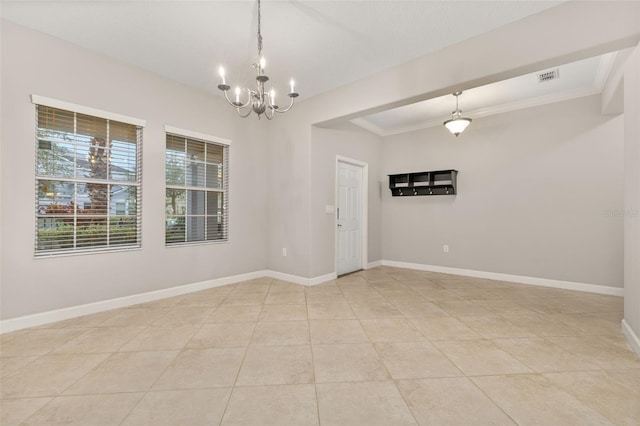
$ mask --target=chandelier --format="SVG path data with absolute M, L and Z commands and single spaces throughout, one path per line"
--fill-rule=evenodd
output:
M 299 95 L 295 90 L 295 83 L 293 79 L 290 80 L 290 91 L 287 96 L 290 98 L 289 106 L 284 109 L 279 108 L 276 102 L 275 90 L 266 91 L 265 84 L 269 81 L 269 77 L 265 73 L 265 59 L 262 55 L 263 40 L 261 32 L 261 1 L 257 0 L 258 16 L 257 41 L 258 53 L 258 61 L 252 65 L 256 72 L 256 89 L 247 88 L 241 89 L 239 86 L 235 88 L 235 100 L 230 100 L 228 93 L 231 87 L 226 83 L 224 67 L 220 66 L 219 72 L 222 82 L 216 87 L 224 92 L 225 98 L 229 104 L 236 108 L 237 112 L 243 118 L 247 118 L 253 111 L 257 114 L 259 119 L 263 113 L 266 118 L 270 120 L 274 117 L 275 113 L 284 113 L 288 111 L 292 108 L 294 101 Z M 240 100 L 246 96 L 246 101 Z M 242 94 L 246 91 L 246 95 Z
M 456 97 L 456 109 L 452 113 L 452 118 L 448 120 L 443 123 L 446 128 L 453 134 L 457 137 L 461 134 L 472 121 L 470 118 L 463 118 L 461 115 L 462 111 L 458 108 L 458 98 L 462 93 L 460 90 L 452 94 Z

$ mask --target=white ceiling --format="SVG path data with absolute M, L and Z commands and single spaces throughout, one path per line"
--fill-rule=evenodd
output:
M 262 30 L 267 70 L 277 92 L 285 92 L 290 78 L 294 77 L 302 100 L 427 54 L 562 3 L 562 1 L 464 1 L 348 0 L 336 1 L 314 0 L 262 0 Z M 255 0 L 218 1 L 135 1 L 60 1 L 0 0 L 2 17 L 193 87 L 218 95 L 218 65 L 225 65 L 229 85 L 252 86 L 255 77 L 251 65 L 257 58 L 256 40 L 257 16 Z M 468 90 L 459 98 L 463 115 L 473 119 L 502 112 L 593 94 L 600 93 L 615 57 L 613 53 L 560 66 L 560 79 L 539 84 L 535 73 Z M 455 106 L 455 97 L 448 95 L 355 119 L 354 123 L 380 135 L 390 135 L 440 125 L 449 118 Z
M 559 77 L 551 81 L 539 82 L 538 72 L 517 77 L 465 91 L 459 98 L 459 106 L 464 116 L 473 119 L 514 110 L 596 94 L 601 92 L 615 60 L 616 52 L 607 54 L 539 71 L 543 72 L 558 69 Z M 455 107 L 455 98 L 452 94 L 366 116 L 352 121 L 358 125 L 382 136 L 397 134 L 435 126 L 441 126 L 445 120 L 449 119 Z
M 278 92 L 284 93 L 290 77 L 295 77 L 301 100 L 348 83 L 480 34 L 556 5 L 562 1 L 392 1 L 288 1 L 262 0 L 262 18 L 265 56 L 267 60 L 267 71 Z M 2 17 L 194 87 L 214 93 L 218 84 L 217 67 L 223 63 L 227 69 L 228 84 L 245 86 L 253 83 L 254 76 L 250 64 L 256 60 L 256 33 L 257 17 L 254 1 L 29 1 L 2 1 Z M 394 126 L 392 117 L 379 116 L 369 118 L 380 126 Z M 463 105 L 475 106 L 473 96 L 462 96 Z M 399 120 L 401 126 L 409 125 L 411 118 Z

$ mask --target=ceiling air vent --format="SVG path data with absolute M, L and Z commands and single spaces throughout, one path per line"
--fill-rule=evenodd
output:
M 551 81 L 559 78 L 559 70 L 557 67 L 556 69 L 543 72 L 539 73 L 538 76 L 538 82 L 541 83 Z

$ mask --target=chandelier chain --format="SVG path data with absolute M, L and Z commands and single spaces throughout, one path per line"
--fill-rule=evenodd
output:
M 262 56 L 263 38 L 262 39 L 261 28 L 261 2 L 262 1 L 258 0 L 258 30 L 257 34 L 258 46 L 258 54 L 259 58 Z

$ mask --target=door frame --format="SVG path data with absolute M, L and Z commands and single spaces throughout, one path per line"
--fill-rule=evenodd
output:
M 336 155 L 334 175 L 335 182 L 334 187 L 334 203 L 335 207 L 334 216 L 334 271 L 337 276 L 338 269 L 338 218 L 337 214 L 339 193 L 338 188 L 338 169 L 339 163 L 345 163 L 362 168 L 362 177 L 360 185 L 361 218 L 362 254 L 362 260 L 361 269 L 367 269 L 368 261 L 368 171 L 368 163 L 340 155 Z

